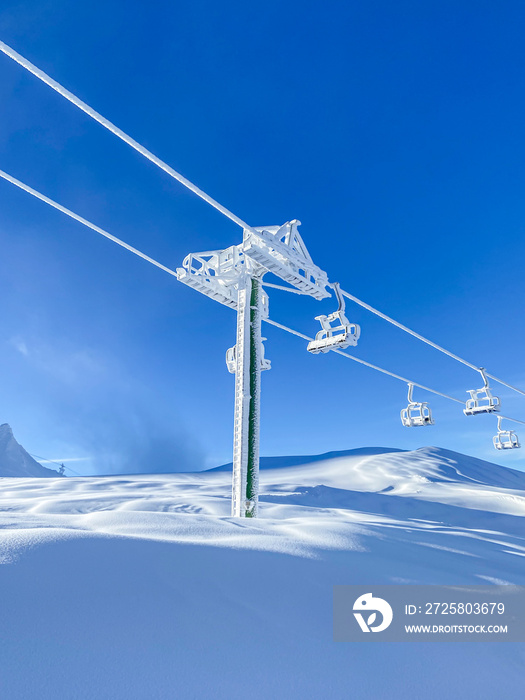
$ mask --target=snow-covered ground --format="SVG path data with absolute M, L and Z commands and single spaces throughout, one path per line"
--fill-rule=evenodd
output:
M 337 584 L 421 583 L 438 584 L 525 583 L 525 474 L 433 447 L 411 452 L 358 451 L 347 456 L 261 470 L 260 519 L 239 521 L 229 518 L 231 474 L 224 470 L 187 474 L 51 479 L 0 478 L 0 590 L 1 594 L 0 693 L 7 700 L 96 700 L 217 699 L 413 699 L 512 700 L 524 697 L 525 653 L 522 645 L 502 643 L 410 643 L 339 644 L 332 641 L 332 585 Z

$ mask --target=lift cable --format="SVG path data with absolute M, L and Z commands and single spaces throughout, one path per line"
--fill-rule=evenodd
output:
M 1 170 L 0 171 L 0 177 L 10 182 L 16 186 L 65 214 L 112 241 L 152 264 L 174 276 L 177 277 L 177 272 L 167 267 L 145 254 L 112 235 L 89 221 L 54 201 Z
M 1 170 L 0 177 L 4 179 L 89 228 L 173 276 L 177 278 L 177 272 L 162 264 L 87 220 L 71 211 Z M 353 356 L 341 350 L 333 348 L 332 351 L 382 373 L 404 382 L 412 384 L 420 388 L 458 403 L 465 403 L 460 400 L 410 380 Z M 313 340 L 311 337 L 269 319 L 265 319 L 269 324 L 309 341 Z M 503 416 L 501 417 L 518 423 L 525 423 L 519 420 Z
M 424 390 L 463 405 L 466 402 L 456 398 L 433 389 L 408 379 L 389 371 L 365 361 L 336 348 L 331 348 L 330 351 L 341 355 L 377 371 Z M 300 332 L 283 325 L 270 319 L 263 319 L 268 323 L 285 331 L 308 341 L 312 341 L 312 338 Z M 523 421 L 505 416 L 500 417 L 507 420 L 525 425 L 525 421 Z
M 330 348 L 331 351 L 353 360 L 354 361 L 408 384 L 412 384 L 422 389 L 438 395 L 463 405 L 466 402 L 420 384 L 384 369 L 379 367 L 336 348 Z M 277 327 L 285 331 L 309 341 L 314 339 L 302 333 L 269 319 L 263 319 L 268 323 Z
M 309 296 L 307 292 L 304 292 L 298 289 L 293 288 L 266 282 L 262 282 L 262 286 L 276 289 L 296 294 L 305 296 Z
M 84 102 L 6 44 L 0 40 L 0 50 L 31 73 L 64 97 L 160 168 L 243 229 L 253 231 L 253 228 L 160 159 Z M 346 297 L 421 341 L 474 370 L 479 371 L 479 367 L 465 360 L 391 318 L 347 292 L 342 292 Z M 486 372 L 487 376 L 499 383 L 525 396 L 524 391 Z M 285 287 L 267 284 L 286 291 L 295 291 Z M 133 252 L 138 252 L 123 243 L 119 243 Z M 159 263 L 154 263 L 166 270 Z M 110 238 L 110 234 L 102 233 Z
M 80 109 L 156 165 L 232 221 L 242 228 L 252 230 L 250 226 L 175 170 L 116 126 L 45 73 L 6 44 L 0 40 L 0 50 L 68 100 Z
M 70 471 L 74 474 L 80 477 L 83 476 L 64 464 L 60 463 L 56 461 L 45 458 L 31 453 L 29 453 L 32 457 L 45 462 L 54 464 Z
M 354 296 L 343 290 L 340 291 L 345 297 L 397 327 L 421 341 L 431 346 L 437 350 L 443 353 L 474 370 L 479 371 L 479 367 L 471 363 L 421 335 L 400 323 Z M 495 381 L 525 396 L 525 391 L 513 386 L 486 371 L 486 375 Z

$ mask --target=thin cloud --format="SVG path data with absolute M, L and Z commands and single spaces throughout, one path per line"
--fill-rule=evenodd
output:
M 26 357 L 30 356 L 29 355 L 29 351 L 26 342 L 22 339 L 18 337 L 12 337 L 9 341 L 12 346 L 21 354 Z

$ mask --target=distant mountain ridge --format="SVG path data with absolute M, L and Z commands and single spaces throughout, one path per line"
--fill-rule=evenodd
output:
M 405 451 L 397 448 L 390 448 L 379 447 L 375 448 L 356 448 L 348 450 L 338 451 L 332 451 L 316 455 L 298 455 L 288 456 L 260 457 L 260 469 L 270 469 L 303 465 L 335 458 L 350 456 L 370 456 Z M 231 471 L 233 467 L 233 463 L 232 462 L 206 470 L 207 471 Z
M 5 423 L 0 426 L 0 477 L 24 477 L 29 478 L 34 477 L 55 478 L 60 476 L 57 471 L 44 467 L 31 456 L 16 440 L 9 424 Z
M 404 450 L 393 448 L 372 447 L 330 452 L 317 455 L 270 457 L 260 457 L 260 470 L 280 470 L 304 468 L 304 473 L 310 473 L 318 483 L 327 483 L 332 477 L 339 486 L 344 482 L 351 483 L 358 474 L 367 474 L 371 479 L 370 490 L 374 490 L 373 484 L 377 477 L 381 483 L 388 473 L 395 481 L 397 478 L 422 479 L 427 482 L 453 482 L 525 490 L 525 471 L 517 470 L 443 448 L 427 446 L 412 450 Z M 212 472 L 226 472 L 232 470 L 232 463 L 208 470 Z M 326 462 L 321 472 L 315 467 L 318 462 Z

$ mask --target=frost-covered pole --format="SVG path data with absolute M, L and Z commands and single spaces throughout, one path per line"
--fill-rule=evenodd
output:
M 271 369 L 271 363 L 265 356 L 261 335 L 261 320 L 269 320 L 269 300 L 262 283 L 264 275 L 270 272 L 288 284 L 284 289 L 296 290 L 320 300 L 330 297 L 327 275 L 314 264 L 298 231 L 299 221 L 295 219 L 280 226 L 245 228 L 242 243 L 225 249 L 188 254 L 177 272 L 177 279 L 214 300 L 237 311 L 237 336 L 235 346 L 228 349 L 226 359 L 228 371 L 235 374 L 235 390 L 232 513 L 233 517 L 256 517 L 258 508 L 260 397 L 261 371 Z M 358 339 L 358 325 L 349 323 L 344 316 L 344 303 L 341 296 L 338 310 L 329 316 L 323 316 L 321 338 L 316 339 L 315 348 L 307 347 L 310 351 L 325 352 L 332 346 L 345 347 Z
M 245 273 L 241 278 L 238 288 L 235 384 L 234 436 L 233 459 L 232 512 L 233 517 L 256 517 L 258 508 L 259 448 L 261 353 L 261 281 Z

